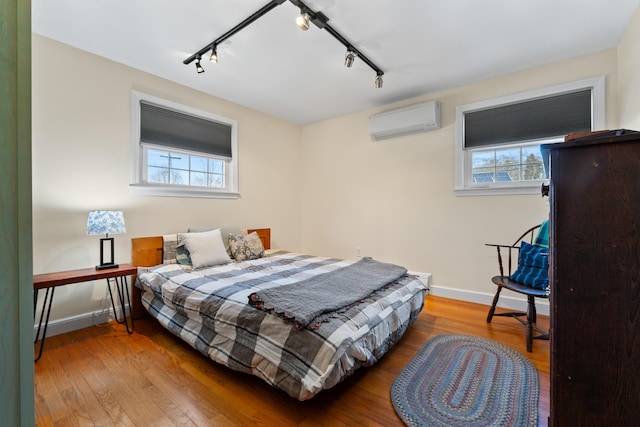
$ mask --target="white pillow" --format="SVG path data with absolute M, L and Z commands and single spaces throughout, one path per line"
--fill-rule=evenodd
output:
M 186 233 L 181 236 L 185 246 L 189 253 L 192 263 L 194 269 L 230 263 L 231 261 L 223 243 L 220 229 L 216 229 L 211 231 L 196 233 Z

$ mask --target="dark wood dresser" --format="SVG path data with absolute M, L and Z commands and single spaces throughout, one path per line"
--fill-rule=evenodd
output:
M 551 368 L 550 425 L 557 427 L 574 426 L 630 426 L 640 424 L 640 133 L 627 131 L 618 137 L 612 132 L 543 147 L 549 152 L 551 173 L 549 200 L 551 208 L 550 220 L 551 340 Z

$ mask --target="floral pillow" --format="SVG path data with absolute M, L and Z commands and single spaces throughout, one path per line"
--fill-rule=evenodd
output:
M 257 233 L 253 232 L 247 235 L 235 234 L 229 233 L 228 238 L 230 250 L 233 257 L 237 261 L 242 261 L 256 259 L 260 258 L 264 256 L 264 247 Z

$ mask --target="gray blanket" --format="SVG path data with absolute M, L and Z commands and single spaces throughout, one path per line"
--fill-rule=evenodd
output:
M 297 327 L 314 327 L 326 318 L 326 314 L 351 305 L 365 298 L 375 291 L 395 281 L 407 273 L 406 268 L 392 264 L 384 263 L 366 257 L 353 264 L 325 274 L 318 275 L 296 283 L 259 291 L 249 296 L 249 303 L 257 308 L 277 314 L 286 320 L 294 322 Z

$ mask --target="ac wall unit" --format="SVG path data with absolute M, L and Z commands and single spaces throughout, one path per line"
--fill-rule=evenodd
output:
M 370 116 L 368 121 L 369 133 L 373 141 L 404 135 L 432 130 L 440 128 L 440 104 L 437 100 L 425 103 L 419 104 L 380 113 Z

